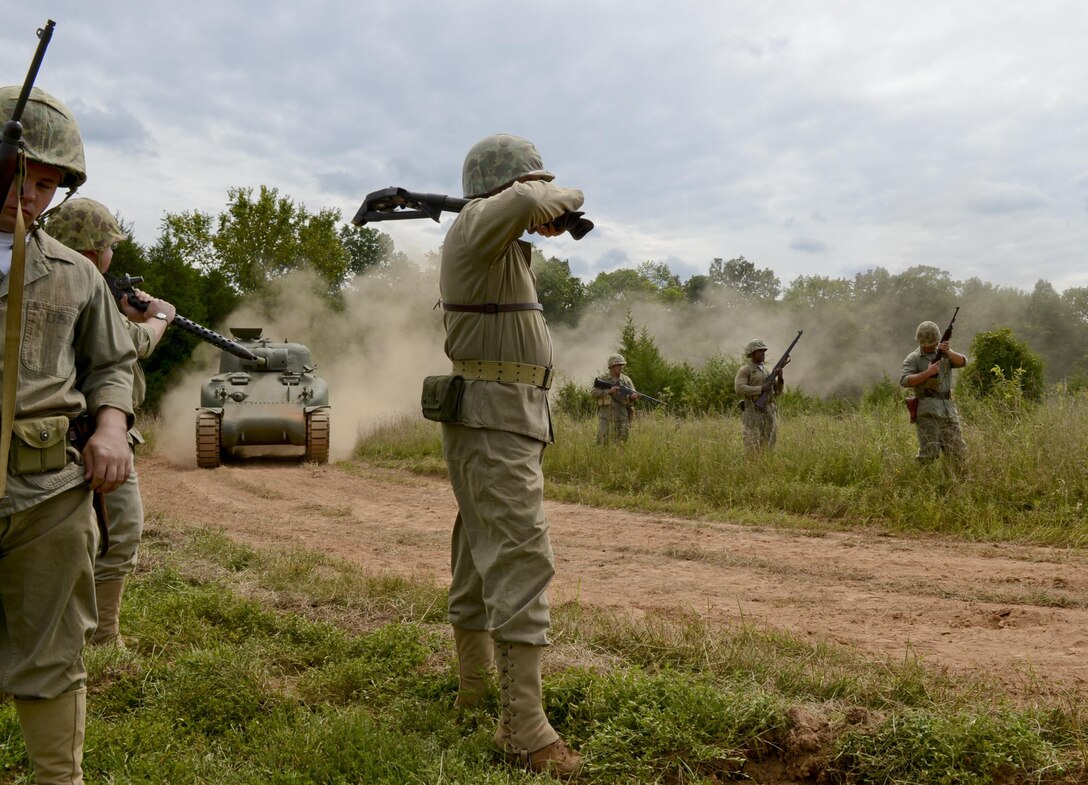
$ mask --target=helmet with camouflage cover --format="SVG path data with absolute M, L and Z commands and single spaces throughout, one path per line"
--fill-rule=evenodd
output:
M 613 354 L 609 356 L 607 363 L 608 367 L 610 368 L 615 365 L 626 365 L 625 358 L 620 354 Z
M 753 353 L 759 350 L 765 350 L 768 348 L 766 343 L 761 339 L 753 339 L 748 342 L 745 347 L 744 352 L 745 357 L 751 357 Z
M 116 219 L 104 205 L 92 199 L 86 198 L 77 198 L 64 203 L 50 213 L 46 226 L 47 233 L 61 243 L 78 252 L 101 251 L 125 239 L 125 235 Z
M 79 127 L 68 108 L 57 99 L 34 86 L 21 117 L 23 132 L 21 144 L 29 160 L 55 167 L 65 173 L 60 186 L 68 189 L 77 188 L 87 180 L 83 147 Z M 0 87 L 0 117 L 11 117 L 21 91 L 19 86 Z
M 920 323 L 916 330 L 916 340 L 920 346 L 932 346 L 938 343 L 941 335 L 940 328 L 935 322 L 926 320 Z
M 483 138 L 471 148 L 466 157 L 463 168 L 463 190 L 465 198 L 474 198 L 491 195 L 517 181 L 538 180 L 552 181 L 555 175 L 543 169 L 541 156 L 532 142 L 523 138 L 507 134 L 497 134 Z

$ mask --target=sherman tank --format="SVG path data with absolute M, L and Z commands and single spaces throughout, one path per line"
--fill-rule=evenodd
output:
M 290 445 L 300 448 L 303 460 L 326 463 L 329 457 L 330 411 L 328 387 L 325 381 L 313 373 L 316 368 L 309 349 L 300 343 L 274 342 L 262 337 L 262 328 L 231 328 L 233 342 L 221 337 L 216 344 L 222 349 L 218 373 L 203 383 L 196 421 L 196 451 L 198 467 L 217 468 L 224 458 L 244 452 L 241 448 Z

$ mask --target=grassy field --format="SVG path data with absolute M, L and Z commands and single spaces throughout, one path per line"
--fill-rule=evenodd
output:
M 873 527 L 903 533 L 932 533 L 979 541 L 1008 541 L 1081 547 L 1088 541 L 1088 397 L 1059 396 L 1040 407 L 1010 407 L 967 400 L 959 404 L 970 456 L 965 468 L 951 472 L 943 461 L 922 467 L 915 462 L 916 436 L 900 402 L 834 413 L 811 412 L 787 400 L 781 410 L 778 448 L 752 461 L 745 457 L 738 417 L 674 418 L 653 411 L 640 417 L 627 446 L 605 450 L 595 447 L 596 421 L 555 417 L 556 442 L 545 454 L 546 493 L 552 498 L 603 506 L 811 528 Z M 389 425 L 361 442 L 355 456 L 367 461 L 428 473 L 444 473 L 438 426 L 413 417 Z
M 85 761 L 89 783 L 302 785 L 312 783 L 520 783 L 549 781 L 511 769 L 499 760 L 491 745 L 496 698 L 474 713 L 460 714 L 453 708 L 456 680 L 443 591 L 438 587 L 360 574 L 357 568 L 313 553 L 252 550 L 180 521 L 150 520 L 142 564 L 125 595 L 123 625 L 129 648 L 89 651 L 89 719 Z M 1082 708 L 1073 695 L 1022 695 L 1013 703 L 993 683 L 944 679 L 913 662 L 869 660 L 847 649 L 806 643 L 742 626 L 710 629 L 694 618 L 652 618 L 635 623 L 570 604 L 555 609 L 554 644 L 546 661 L 545 698 L 557 729 L 588 756 L 582 783 L 720 783 L 729 781 L 912 784 L 999 785 L 1085 782 L 1088 728 Z M 13 706 L 0 703 L 0 782 L 29 782 Z

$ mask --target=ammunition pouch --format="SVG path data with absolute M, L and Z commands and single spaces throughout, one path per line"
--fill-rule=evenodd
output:
M 442 423 L 450 423 L 459 422 L 461 417 L 461 403 L 464 392 L 464 377 L 459 375 L 442 375 L 438 376 L 429 376 L 424 379 L 421 398 L 422 414 L 426 419 Z
M 46 417 L 18 420 L 13 422 L 8 471 L 15 476 L 40 474 L 61 469 L 68 463 L 67 446 L 67 436 L 69 428 L 69 420 L 64 414 Z

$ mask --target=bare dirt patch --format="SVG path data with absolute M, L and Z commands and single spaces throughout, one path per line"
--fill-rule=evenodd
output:
M 893 659 L 919 655 L 929 664 L 956 672 L 982 671 L 999 676 L 1012 690 L 1036 680 L 1088 694 L 1088 557 L 1082 551 L 843 533 L 812 536 L 801 533 L 547 502 L 558 571 L 550 593 L 554 604 L 571 600 L 634 614 L 673 609 L 693 610 L 711 621 L 752 623 L 783 630 L 808 641 L 830 640 Z M 220 527 L 238 540 L 256 546 L 283 546 L 313 549 L 358 563 L 363 569 L 446 583 L 448 579 L 448 540 L 457 507 L 446 481 L 383 469 L 258 461 L 205 470 L 175 466 L 160 456 L 143 456 L 138 465 L 146 510 L 177 520 Z

